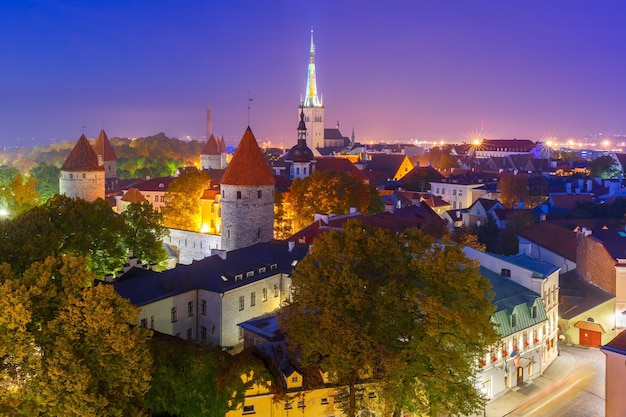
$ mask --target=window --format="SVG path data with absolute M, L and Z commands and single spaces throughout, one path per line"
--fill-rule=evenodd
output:
M 298 401 L 298 408 L 304 408 L 305 404 L 304 401 Z
M 511 275 L 511 273 L 510 269 L 502 268 L 501 271 L 501 276 L 508 277 L 512 276 Z
M 246 273 L 246 277 L 248 278 L 254 276 L 254 271 L 249 271 Z
M 452 195 L 455 196 L 456 196 L 457 192 L 457 190 L 455 189 L 452 190 Z
M 279 295 L 279 291 L 278 284 L 274 284 L 274 297 L 278 297 Z
M 257 198 L 260 199 L 262 198 L 262 190 L 258 190 L 257 193 Z
M 516 313 L 513 313 L 511 316 L 511 325 L 512 327 L 516 327 Z
M 461 197 L 462 195 L 462 189 L 459 189 L 458 192 L 458 196 Z
M 324 405 L 329 404 L 328 398 L 322 398 L 321 400 L 321 404 Z
M 147 326 L 147 320 L 148 319 L 145 318 L 141 319 L 141 326 L 142 328 L 146 328 Z
M 244 310 L 245 304 L 244 296 L 240 296 L 239 299 L 239 311 L 240 311 Z
M 150 328 L 153 329 L 154 329 L 154 316 L 152 315 L 150 319 Z
M 293 376 L 291 379 L 292 384 L 293 383 L 297 383 L 298 382 L 298 378 L 297 376 Z
M 202 315 L 206 315 L 207 313 L 207 304 L 206 300 L 201 300 L 201 313 Z
M 236 275 L 234 279 L 235 281 L 236 282 L 242 280 L 243 276 L 243 274 L 240 274 Z
M 533 319 L 537 318 L 537 306 L 533 306 L 532 309 L 532 317 Z
M 241 191 L 237 191 L 236 193 L 236 197 L 237 199 L 241 199 L 242 197 Z
M 187 331 L 187 340 L 192 340 L 192 338 L 193 332 L 191 328 L 188 328 Z
M 267 288 L 263 288 L 262 291 L 262 300 L 263 302 L 267 301 Z
M 201 327 L 201 341 L 206 341 L 207 335 L 207 328 L 205 327 Z
M 244 331 L 242 327 L 239 327 L 238 330 L 238 335 L 239 339 L 243 339 L 244 337 Z
M 242 414 L 253 414 L 255 413 L 255 409 L 254 405 L 244 405 L 243 407 Z
M 254 292 L 252 292 L 250 296 L 250 303 L 251 307 L 255 306 L 256 302 L 256 293 Z
M 71 172 L 69 175 L 70 180 L 71 179 L 73 179 L 73 175 Z
M 193 301 L 189 301 L 188 304 L 188 315 L 189 317 L 194 315 L 193 312 Z
M 171 322 L 176 322 L 177 320 L 177 309 L 176 307 L 172 307 L 171 310 Z
M 291 402 L 286 402 L 284 408 L 285 409 L 292 409 L 293 405 L 293 403 Z

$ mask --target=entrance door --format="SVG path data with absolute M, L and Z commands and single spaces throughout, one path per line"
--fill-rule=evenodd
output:
M 523 369 L 522 367 L 518 367 L 517 370 L 517 386 L 520 386 L 523 382 Z
M 582 346 L 595 347 L 599 347 L 601 344 L 601 333 L 599 332 L 583 329 L 579 329 L 579 344 Z

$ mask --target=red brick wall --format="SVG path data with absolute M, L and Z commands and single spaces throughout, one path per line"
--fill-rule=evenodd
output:
M 581 276 L 592 284 L 597 286 L 613 294 L 616 294 L 616 273 L 615 269 L 616 261 L 607 251 L 604 247 L 603 244 L 591 236 L 585 236 L 581 233 L 577 233 L 577 268 Z

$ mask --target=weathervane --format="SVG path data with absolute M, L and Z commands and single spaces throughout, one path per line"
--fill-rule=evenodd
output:
M 250 92 L 249 90 L 248 104 L 248 108 L 247 106 L 248 112 L 248 126 L 250 126 L 250 118 L 251 102 L 254 100 L 251 97 Z

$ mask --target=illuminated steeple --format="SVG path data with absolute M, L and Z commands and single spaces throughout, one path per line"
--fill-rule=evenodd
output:
M 322 103 L 317 94 L 317 89 L 315 67 L 315 48 L 313 40 L 313 29 L 311 29 L 310 57 L 308 66 L 308 70 L 306 90 L 303 106 L 306 107 L 322 107 Z

